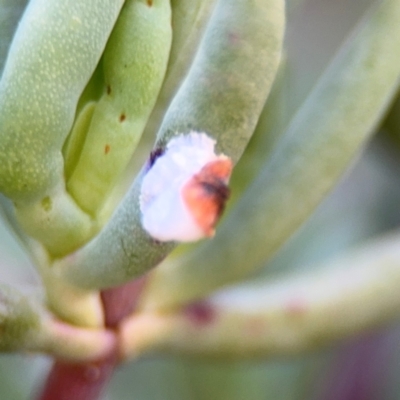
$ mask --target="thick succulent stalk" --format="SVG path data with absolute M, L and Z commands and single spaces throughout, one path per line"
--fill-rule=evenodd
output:
M 288 81 L 291 63 L 282 58 L 286 7 L 284 0 L 54 0 L 0 0 L 0 214 L 24 245 L 41 276 L 46 298 L 29 296 L 0 283 L 0 352 L 40 352 L 55 359 L 38 400 L 98 400 L 117 367 L 124 361 L 154 354 L 225 360 L 241 360 L 296 356 L 379 327 L 400 317 L 400 299 L 396 292 L 400 282 L 400 232 L 382 238 L 351 254 L 300 274 L 275 277 L 272 281 L 252 281 L 212 294 L 216 290 L 238 281 L 264 267 L 310 215 L 338 181 L 376 129 L 400 86 L 400 0 L 377 0 L 348 39 L 296 113 L 287 110 L 286 101 L 292 94 Z M 133 155 L 142 166 L 119 206 L 116 201 L 124 172 L 131 178 L 137 170 L 125 171 Z M 152 271 L 179 243 L 214 236 L 212 240 L 179 251 Z M 398 124 L 396 103 L 384 126 L 395 136 Z M 228 215 L 214 232 L 231 190 L 235 191 Z M 143 133 L 146 159 L 135 150 Z M 239 168 L 228 187 L 232 169 L 236 163 Z
M 0 177 L 0 190 L 13 200 L 19 220 L 25 231 L 45 245 L 52 255 L 65 254 L 82 244 L 93 232 L 92 222 L 65 190 L 63 158 L 61 148 L 73 124 L 76 104 L 83 89 L 97 65 L 109 35 L 124 1 L 99 1 L 81 3 L 71 2 L 48 2 L 41 0 L 33 0 L 29 4 L 20 23 L 10 49 L 0 83 L 0 119 L 1 133 L 0 156 L 1 160 Z
M 216 7 L 190 71 L 167 112 L 160 130 L 155 149 L 163 149 L 174 135 L 187 134 L 194 130 L 198 132 L 205 132 L 217 141 L 217 148 L 236 162 L 242 153 L 255 127 L 258 118 L 275 76 L 281 55 L 284 25 L 284 4 L 282 0 L 248 2 L 236 1 L 228 2 L 220 1 Z M 83 248 L 70 256 L 56 263 L 55 267 L 64 278 L 75 285 L 87 288 L 101 288 L 120 284 L 145 272 L 161 261 L 174 247 L 173 243 L 158 243 L 143 230 L 139 205 L 141 182 L 146 169 L 144 169 L 111 219 L 98 236 Z
M 73 362 L 67 362 L 63 359 L 55 361 L 37 400 L 98 400 L 119 363 L 120 359 L 118 348 L 115 346 L 110 352 L 103 357 L 89 361 L 78 363 L 76 358 Z M 137 304 L 145 278 L 141 278 L 118 288 L 112 289 L 103 292 L 102 296 L 105 318 L 105 327 L 112 330 L 118 330 L 119 323 L 128 315 L 133 312 Z
M 209 19 L 216 2 L 216 0 L 193 0 L 190 2 L 183 0 L 171 0 L 172 18 L 171 22 L 173 33 L 171 48 L 166 72 L 164 80 L 154 108 L 148 120 L 143 136 L 142 147 L 149 152 L 154 143 L 154 133 L 157 132 L 161 124 L 165 111 L 178 90 L 180 85 L 185 78 L 190 68 Z
M 204 296 L 221 286 L 241 279 L 263 266 L 291 236 L 300 225 L 305 221 L 334 186 L 363 147 L 376 127 L 397 90 L 400 76 L 400 2 L 396 0 L 386 0 L 374 5 L 370 11 L 338 54 L 296 114 L 255 180 L 226 219 L 222 222 L 214 239 L 200 246 L 186 256 L 158 268 L 150 282 L 148 292 L 144 301 L 145 307 L 167 309 Z
M 55 362 L 45 384 L 43 391 L 36 400 L 98 400 L 105 386 L 111 377 L 115 367 L 115 360 L 113 356 L 104 360 L 101 360 L 87 364 L 67 364 L 61 361 Z
M 190 305 L 169 313 L 145 312 L 137 314 L 124 322 L 121 331 L 124 357 L 135 357 L 151 352 L 181 354 L 192 356 L 227 359 L 262 358 L 303 353 L 312 351 L 340 339 L 364 332 L 387 323 L 400 316 L 400 300 L 397 290 L 400 280 L 400 234 L 396 232 L 390 236 L 368 244 L 354 253 L 337 259 L 312 273 L 286 277 L 264 284 L 255 283 L 235 287 L 201 302 Z
M 231 196 L 229 200 L 227 214 L 240 198 L 258 175 L 263 166 L 272 153 L 280 138 L 286 130 L 292 116 L 289 110 L 289 104 L 291 95 L 289 82 L 291 77 L 291 69 L 287 58 L 284 53 L 277 75 L 268 98 L 260 115 L 257 125 L 250 141 L 244 153 L 233 172 L 230 182 L 230 186 L 232 190 Z
M 157 98 L 165 73 L 169 56 L 172 35 L 171 22 L 171 8 L 168 0 L 140 1 L 129 0 L 125 3 L 117 22 L 109 39 L 102 58 L 102 72 L 104 76 L 104 93 L 96 104 L 90 103 L 80 112 L 89 121 L 73 132 L 70 142 L 83 142 L 80 149 L 74 146 L 67 150 L 65 156 L 69 167 L 67 171 L 67 188 L 82 209 L 94 216 L 98 213 L 132 156 Z M 68 162 L 70 157 L 75 160 Z M 83 140 L 78 137 L 83 136 Z
M 4 352 L 17 351 L 32 351 L 45 353 L 64 360 L 85 361 L 107 356 L 116 350 L 116 338 L 110 331 L 75 327 L 54 319 L 45 309 L 39 300 L 23 294 L 6 285 L 0 285 L 0 326 L 1 330 L 0 345 L 0 350 Z

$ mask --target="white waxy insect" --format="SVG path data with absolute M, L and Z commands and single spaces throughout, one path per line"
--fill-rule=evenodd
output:
M 180 135 L 172 139 L 168 144 L 164 153 L 154 160 L 154 163 L 144 177 L 142 183 L 140 197 L 140 207 L 142 214 L 142 224 L 145 230 L 155 239 L 161 241 L 177 241 L 184 242 L 195 241 L 214 234 L 214 228 L 223 210 L 225 203 L 229 196 L 229 190 L 227 185 L 232 169 L 232 161 L 224 154 L 216 155 L 214 149 L 216 142 L 204 133 L 191 132 L 186 135 Z

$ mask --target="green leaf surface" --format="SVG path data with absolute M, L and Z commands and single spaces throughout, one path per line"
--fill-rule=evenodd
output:
M 372 134 L 397 90 L 400 74 L 400 0 L 385 0 L 374 7 L 340 51 L 293 119 L 288 129 L 248 190 L 219 228 L 216 237 L 186 256 L 160 267 L 155 273 L 144 302 L 147 307 L 169 308 L 203 296 L 221 286 L 244 278 L 265 264 L 308 217 L 336 183 Z
M 282 0 L 275 0 L 267 2 L 260 0 L 252 2 L 232 0 L 228 7 L 225 1 L 220 1 L 208 26 L 200 48 L 189 74 L 168 111 L 161 128 L 156 146 L 164 146 L 171 136 L 179 132 L 187 132 L 191 129 L 204 130 L 217 140 L 217 146 L 236 161 L 242 152 L 255 127 L 256 123 L 272 84 L 280 60 L 284 26 L 284 4 Z M 121 284 L 147 271 L 163 259 L 173 247 L 173 243 L 160 243 L 152 239 L 142 228 L 138 201 L 143 170 L 131 189 L 109 223 L 97 237 L 82 249 L 76 252 L 71 259 L 60 260 L 56 266 L 67 280 L 76 285 L 88 288 L 101 288 Z

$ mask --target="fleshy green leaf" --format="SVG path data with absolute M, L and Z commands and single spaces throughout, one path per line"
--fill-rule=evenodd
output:
M 219 2 L 207 29 L 191 69 L 167 113 L 158 136 L 157 147 L 163 147 L 172 136 L 178 133 L 188 133 L 192 129 L 205 132 L 210 136 L 217 140 L 217 146 L 235 161 L 239 158 L 253 132 L 276 73 L 281 54 L 284 26 L 284 2 L 280 0 L 267 1 L 259 0 L 253 2 L 232 0 L 228 4 L 225 0 Z M 144 232 L 141 223 L 141 215 L 138 205 L 138 200 L 142 175 L 140 175 L 109 223 L 97 237 L 81 250 L 74 254 L 73 261 L 65 259 L 58 262 L 56 267 L 65 278 L 72 283 L 88 288 L 106 287 L 120 284 L 142 274 L 162 260 L 174 246 L 170 243 L 162 244 L 155 241 Z
M 397 90 L 400 74 L 400 0 L 386 0 L 376 4 L 338 54 L 290 123 L 289 127 L 254 181 L 237 205 L 221 225 L 215 238 L 181 259 L 161 267 L 154 274 L 145 303 L 148 307 L 167 308 L 201 297 L 221 286 L 241 279 L 265 264 L 308 217 L 337 182 L 351 162 L 363 147 L 373 132 Z

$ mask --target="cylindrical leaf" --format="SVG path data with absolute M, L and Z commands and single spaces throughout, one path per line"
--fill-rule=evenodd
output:
M 241 279 L 265 264 L 308 217 L 336 183 L 370 136 L 397 90 L 400 74 L 400 0 L 385 0 L 376 4 L 333 61 L 292 121 L 288 129 L 255 180 L 228 217 L 221 225 L 215 238 L 179 260 L 156 271 L 144 302 L 148 307 L 167 308 L 201 297 L 220 286 Z
M 331 343 L 380 326 L 400 317 L 400 297 L 397 289 L 400 283 L 400 233 L 373 242 L 350 255 L 338 258 L 314 273 L 285 277 L 269 283 L 243 285 L 220 293 L 208 300 L 190 305 L 171 313 L 140 313 L 124 323 L 122 330 L 122 348 L 125 355 L 133 357 L 149 352 L 173 353 L 202 357 L 229 359 L 249 358 L 254 359 L 293 355 L 318 349 Z
M 174 100 L 163 122 L 156 147 L 165 145 L 172 136 L 178 133 L 188 133 L 192 129 L 205 132 L 218 141 L 216 145 L 235 161 L 239 158 L 254 129 L 260 113 L 273 81 L 280 59 L 284 26 L 284 0 L 274 0 L 270 1 L 258 0 L 253 2 L 233 0 L 228 2 L 221 0 L 207 28 L 206 33 L 189 74 Z M 60 261 L 57 267 L 61 269 L 60 273 L 76 285 L 91 288 L 107 287 L 120 284 L 145 272 L 166 256 L 174 245 L 170 243 L 160 244 L 143 231 L 138 201 L 144 169 L 130 191 L 113 217 L 98 237 L 74 255 L 73 262 L 66 260 Z
M 80 206 L 91 215 L 96 215 L 128 163 L 139 140 L 157 98 L 165 73 L 170 50 L 172 33 L 171 26 L 171 12 L 169 0 L 140 1 L 136 0 L 126 1 L 106 47 L 102 61 L 104 80 L 104 93 L 93 110 L 88 132 L 78 132 L 85 137 L 79 158 L 67 182 L 67 188 Z
M 106 0 L 86 2 L 31 0 L 20 23 L 11 46 L 0 83 L 0 191 L 12 199 L 16 205 L 18 217 L 27 232 L 45 245 L 54 256 L 64 254 L 79 246 L 93 233 L 90 219 L 75 203 L 65 191 L 64 168 L 61 150 L 64 142 L 72 126 L 79 97 L 96 67 L 123 2 Z

